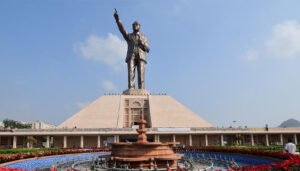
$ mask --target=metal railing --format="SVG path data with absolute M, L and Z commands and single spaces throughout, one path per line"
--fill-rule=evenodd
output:
M 50 133 L 55 132 L 62 133 L 66 132 L 67 133 L 96 132 L 103 133 L 126 132 L 131 133 L 136 133 L 136 128 L 53 128 L 49 129 L 10 129 L 0 130 L 0 132 L 7 133 Z M 191 128 L 188 128 L 188 131 L 181 131 L 180 129 L 176 128 L 146 128 L 148 134 L 159 132 L 159 133 L 168 132 L 187 132 L 191 133 L 195 132 L 199 132 L 203 131 L 204 132 L 208 131 L 215 132 L 220 132 L 227 133 L 239 131 L 248 133 L 251 132 L 255 133 L 256 132 L 266 132 L 265 128 L 246 128 L 238 127 L 234 128 L 212 127 L 195 127 Z M 300 128 L 268 128 L 268 132 L 276 131 L 277 132 L 299 132 Z
M 50 129 L 20 129 L 4 130 L 1 131 L 5 132 L 119 132 L 117 131 L 126 132 L 135 132 L 136 130 L 136 128 L 52 128 Z M 192 128 L 189 128 L 190 131 L 225 131 L 240 130 L 244 131 L 246 130 L 250 130 L 252 129 L 246 128 L 228 128 L 210 127 L 205 128 L 201 127 L 198 128 L 196 127 Z M 146 128 L 146 129 L 148 132 L 153 131 L 157 131 L 161 129 L 159 128 Z M 172 130 L 172 128 L 169 129 Z M 176 131 L 176 129 L 173 130 Z

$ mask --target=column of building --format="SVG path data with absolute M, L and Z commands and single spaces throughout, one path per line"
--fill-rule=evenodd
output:
M 119 141 L 119 135 L 114 135 L 114 143 L 118 143 Z
M 265 134 L 266 147 L 267 146 L 269 146 L 269 138 L 268 134 Z
M 208 136 L 209 135 L 205 134 L 205 146 L 208 146 Z
M 192 134 L 189 134 L 189 146 L 192 146 L 193 144 L 193 143 L 192 140 L 193 142 L 192 138 Z
M 283 145 L 283 134 L 280 134 L 280 145 Z
M 251 139 L 251 146 L 254 146 L 255 145 L 254 140 L 254 135 L 252 134 L 250 135 Z
M 17 148 L 17 136 L 13 136 L 13 148 Z
M 99 134 L 97 137 L 97 148 L 100 148 L 101 146 L 101 136 Z
M 63 148 L 67 148 L 67 136 L 63 136 Z
M 28 140 L 29 138 L 29 136 L 25 137 L 27 138 L 26 141 L 26 148 L 30 148 L 30 144 Z
M 173 145 L 175 148 L 176 144 L 176 135 L 174 133 L 172 137 L 173 141 Z
M 50 136 L 46 136 L 46 148 L 50 148 Z
M 221 145 L 222 146 L 224 146 L 224 137 L 222 133 L 220 137 Z
M 156 142 L 160 142 L 160 136 L 159 135 L 155 135 L 154 138 L 155 143 Z
M 80 148 L 84 148 L 84 136 L 80 136 Z

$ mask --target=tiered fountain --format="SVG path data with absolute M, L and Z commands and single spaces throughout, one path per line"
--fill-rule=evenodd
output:
M 184 154 L 175 154 L 172 147 L 173 147 L 174 143 L 148 142 L 146 133 L 145 124 L 147 123 L 144 119 L 143 113 L 140 116 L 139 129 L 137 129 L 138 135 L 137 142 L 131 143 L 133 142 L 126 142 L 116 143 L 112 144 L 112 151 L 111 156 L 109 160 L 109 167 L 114 168 L 124 168 L 124 166 L 131 169 L 153 169 L 158 168 L 156 169 L 163 168 L 173 168 L 177 166 L 177 160 L 181 158 Z

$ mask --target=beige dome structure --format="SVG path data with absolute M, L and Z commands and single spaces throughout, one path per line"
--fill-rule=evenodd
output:
M 156 143 L 178 143 L 177 146 L 191 146 L 195 147 L 232 145 L 253 146 L 258 145 L 262 146 L 277 145 L 284 145 L 291 136 L 296 144 L 300 144 L 300 128 L 253 128 L 232 127 L 226 128 L 214 127 L 209 123 L 171 97 L 166 95 L 151 95 L 144 91 L 140 93 L 134 91 L 130 92 L 128 91 L 121 95 L 105 95 L 97 99 L 92 103 L 62 123 L 58 128 L 48 129 L 17 129 L 10 131 L 4 131 L 0 132 L 0 148 L 5 148 L 9 147 L 16 148 L 31 148 L 27 142 L 27 138 L 31 136 L 35 137 L 38 141 L 35 147 L 39 148 L 43 147 L 66 148 L 97 148 L 109 146 L 115 143 L 136 142 L 136 130 L 138 127 L 139 117 L 143 114 L 144 118 L 147 122 L 145 126 L 148 133 L 148 141 Z
M 133 128 L 137 127 L 141 111 L 144 115 L 147 122 L 146 128 L 182 128 L 205 127 L 212 127 L 212 125 L 168 95 L 150 95 L 105 95 L 99 98 L 83 109 L 59 125 L 60 128 L 129 128 Z

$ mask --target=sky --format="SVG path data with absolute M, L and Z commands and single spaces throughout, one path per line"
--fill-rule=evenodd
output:
M 141 24 L 141 32 L 147 36 L 150 46 L 145 79 L 146 89 L 153 93 L 166 93 L 215 126 L 222 127 L 234 126 L 263 127 L 267 124 L 271 127 L 279 125 L 282 121 L 292 118 L 300 120 L 300 13 L 298 0 L 253 0 L 249 1 L 231 0 L 226 1 L 210 0 L 154 0 L 150 1 L 124 0 L 101 1 L 95 0 L 27 0 L 23 1 L 13 0 L 0 0 L 0 7 L 0 121 L 6 118 L 22 121 L 43 121 L 58 125 L 105 93 L 120 93 L 127 88 L 127 70 L 125 61 L 127 45 L 119 31 L 113 17 L 115 7 L 127 31 L 132 32 L 131 25 L 137 19 Z

